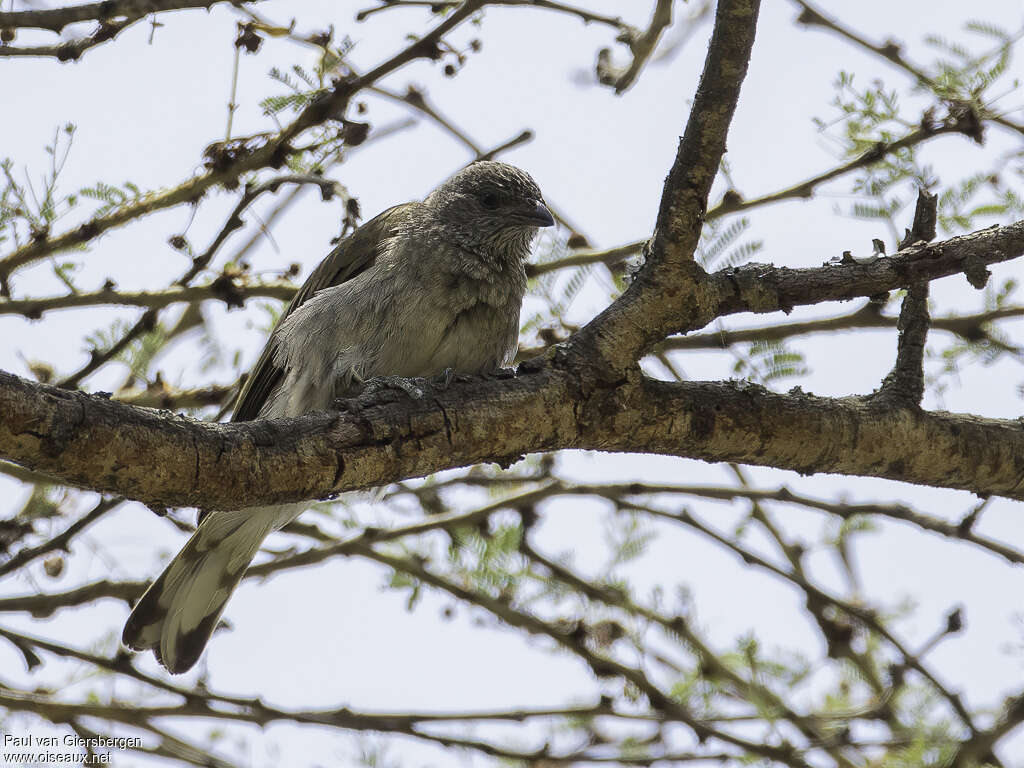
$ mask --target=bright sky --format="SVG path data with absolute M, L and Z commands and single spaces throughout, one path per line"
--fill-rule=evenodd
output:
M 556 705 L 593 696 L 598 687 L 582 666 L 506 629 L 472 626 L 475 613 L 459 605 L 451 623 L 439 619 L 448 600 L 429 595 L 411 615 L 400 593 L 383 591 L 384 571 L 366 562 L 336 561 L 241 587 L 226 612 L 235 630 L 218 634 L 205 656 L 211 687 L 291 707 L 350 706 L 355 709 L 438 710 Z M 610 30 L 556 14 L 523 8 L 489 9 L 482 29 L 463 28 L 450 39 L 460 44 L 479 36 L 484 47 L 452 81 L 422 61 L 402 70 L 385 83 L 398 91 L 411 82 L 426 88 L 433 102 L 482 145 L 493 147 L 529 127 L 537 138 L 502 158 L 530 170 L 551 202 L 570 216 L 599 248 L 648 236 L 702 63 L 710 26 L 705 24 L 676 56 L 653 64 L 625 96 L 577 82 L 591 69 L 597 49 L 612 44 Z M 71 120 L 79 126 L 65 175 L 66 188 L 130 180 L 146 190 L 175 185 L 200 166 L 203 147 L 223 136 L 237 13 L 222 8 L 164 16 L 151 46 L 144 25 L 87 54 L 78 64 L 3 59 L 0 152 L 39 172 L 55 128 Z M 862 538 L 859 565 L 865 592 L 892 607 L 911 596 L 918 609 L 898 627 L 912 648 L 930 637 L 952 605 L 967 604 L 967 630 L 931 655 L 946 681 L 975 705 L 995 706 L 1022 678 L 1020 622 L 1024 577 L 992 558 L 898 526 L 880 526 L 885 533 Z M 749 198 L 796 182 L 836 164 L 836 156 L 811 123 L 811 115 L 827 116 L 837 70 L 853 70 L 861 83 L 878 76 L 905 93 L 907 78 L 828 35 L 796 27 L 790 2 L 765 2 L 755 52 L 729 141 L 729 162 L 739 190 Z M 645 559 L 630 572 L 643 596 L 655 587 L 690 586 L 701 625 L 721 649 L 751 629 L 766 643 L 820 653 L 820 639 L 800 615 L 799 596 L 696 537 L 665 529 Z M 422 196 L 469 158 L 466 150 L 428 122 L 357 153 L 333 174 L 360 199 L 366 219 L 390 205 Z M 151 578 L 159 571 L 156 554 L 176 551 L 184 536 L 140 506 L 131 506 L 78 539 L 71 568 L 56 582 L 33 570 L 34 583 L 22 576 L 0 585 L 2 597 L 41 588 L 52 591 L 99 579 Z M 759 260 L 795 267 L 820 264 L 845 250 L 867 251 L 872 237 L 890 238 L 880 225 L 832 216 L 833 207 L 849 205 L 849 182 L 839 181 L 813 203 L 791 202 L 751 213 L 752 236 L 766 241 Z M 831 2 L 821 5 L 875 41 L 891 36 L 907 41 L 912 59 L 931 61 L 919 38 L 934 30 L 952 38 L 965 20 L 979 17 L 1012 29 L 1022 21 L 1019 5 L 1001 0 Z M 106 236 L 88 256 L 79 284 L 92 288 L 111 275 L 122 288 L 158 287 L 181 271 L 185 261 L 165 241 L 186 226 L 190 211 L 178 207 Z M 350 20 L 368 2 L 295 1 L 260 5 L 263 14 L 311 32 L 332 21 L 337 37 L 352 36 L 356 64 L 366 68 L 401 48 L 406 30 L 423 30 L 427 14 L 416 9 L 381 13 L 362 25 Z M 832 396 L 872 391 L 890 366 L 896 339 L 886 332 L 800 340 L 813 374 L 800 382 L 805 390 Z M 22 355 L 72 371 L 84 362 L 82 333 L 133 311 L 91 310 L 53 313 L 34 325 L 0 315 L 0 368 L 26 375 Z M 910 503 L 923 511 L 957 520 L 976 501 L 972 495 L 877 481 L 761 471 L 751 473 L 768 487 L 784 482 L 810 495 Z M 338 231 L 338 209 L 310 193 L 253 256 L 254 269 L 273 270 L 297 260 L 307 276 Z M 689 460 L 565 453 L 558 464 L 575 478 L 729 483 L 723 468 Z M 594 500 L 574 499 L 550 505 L 539 538 L 549 552 L 573 551 L 583 572 L 600 564 L 606 506 Z M 275 724 L 262 733 L 248 729 L 254 766 L 345 762 L 353 752 L 340 738 L 313 730 Z M 312 65 L 310 51 L 269 39 L 258 56 L 242 57 L 235 135 L 273 129 L 257 102 L 278 89 L 266 79 L 270 66 Z M 1001 417 L 1018 416 L 1020 369 L 1004 364 L 970 370 L 944 396 L 943 407 Z M 119 636 L 126 607 L 110 601 L 43 621 L 19 615 L 0 616 L 1 624 L 83 647 Z M 956 182 L 987 158 L 1016 147 L 1012 136 L 992 130 L 983 152 L 958 135 L 936 140 L 925 151 L 943 181 Z M 262 313 L 209 307 L 204 312 L 219 340 L 253 360 L 262 344 Z M 981 531 L 1021 545 L 1020 505 L 996 500 L 985 515 Z M 221 193 L 205 202 L 188 236 L 200 248 L 219 226 L 236 196 Z M 934 303 L 943 313 L 978 307 L 982 298 L 960 277 L 936 285 Z M 160 361 L 170 379 L 199 382 L 197 338 Z M 730 376 L 731 359 L 700 353 L 679 358 L 689 377 L 714 379 Z M 22 295 L 52 295 L 61 289 L 45 264 L 16 278 Z M 607 288 L 596 279 L 572 307 L 575 318 L 585 321 L 608 300 Z M 587 5 L 645 25 L 651 3 L 593 1 Z M 417 764 L 455 765 L 461 758 L 408 745 L 395 752 Z M 392 104 L 367 96 L 368 122 L 382 127 L 407 115 Z M 708 504 L 698 510 L 725 530 L 738 519 L 740 508 Z M 812 542 L 821 535 L 819 523 L 790 512 L 786 522 Z M 2 677 L 16 683 L 21 656 L 0 644 Z M 823 555 L 814 562 L 823 582 L 843 588 L 839 570 Z M 5 509 L 19 509 L 25 492 L 0 479 Z M 1016 738 L 1001 754 L 1010 763 L 1024 760 L 1024 739 Z M 116 385 L 124 371 L 90 379 L 93 390 Z M 834 312 L 825 306 L 792 317 Z M 999 279 L 1018 267 L 993 269 Z

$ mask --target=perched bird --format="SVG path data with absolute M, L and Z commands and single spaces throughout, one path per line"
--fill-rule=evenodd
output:
M 555 224 L 536 184 L 527 173 L 504 163 L 485 161 L 471 164 L 438 187 L 425 200 L 392 207 L 363 225 L 339 244 L 311 274 L 283 313 L 238 398 L 232 421 L 286 417 L 327 409 L 336 396 L 345 396 L 355 384 L 377 377 L 426 377 L 444 372 L 483 373 L 510 364 L 516 350 L 521 305 L 526 287 L 525 262 L 537 229 Z M 209 512 L 188 542 L 137 602 L 123 630 L 122 643 L 134 650 L 152 649 L 158 661 L 174 674 L 186 671 L 196 663 L 214 630 L 225 605 L 266 536 L 296 518 L 306 508 L 302 503 Z

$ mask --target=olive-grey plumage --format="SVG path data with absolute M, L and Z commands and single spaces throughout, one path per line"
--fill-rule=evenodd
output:
M 486 372 L 510 363 L 515 353 L 521 306 L 526 287 L 525 262 L 537 228 L 555 224 L 533 179 L 523 171 L 503 163 L 488 161 L 471 164 L 441 185 L 423 201 L 396 206 L 381 213 L 343 240 L 316 268 L 286 308 L 238 397 L 232 421 L 293 416 L 325 408 L 355 382 L 381 376 L 431 376 L 447 369 L 468 373 Z M 134 650 L 152 649 L 158 660 L 174 674 L 188 670 L 199 659 L 227 602 L 266 535 L 298 517 L 305 505 L 291 504 L 209 513 L 194 535 L 138 602 L 124 627 L 123 643 Z

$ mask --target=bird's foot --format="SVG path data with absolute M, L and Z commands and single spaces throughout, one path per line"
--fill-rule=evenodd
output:
M 412 399 L 417 400 L 423 397 L 424 391 L 416 382 L 423 382 L 423 379 L 413 379 L 396 376 L 380 376 L 364 381 L 363 395 L 373 395 L 386 390 L 400 390 Z

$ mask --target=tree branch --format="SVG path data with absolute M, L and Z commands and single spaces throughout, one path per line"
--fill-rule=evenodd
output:
M 21 28 L 34 28 L 47 30 L 58 33 L 65 27 L 71 24 L 89 21 L 108 22 L 127 19 L 136 20 L 149 14 L 177 10 L 204 8 L 209 9 L 214 5 L 227 0 L 106 0 L 98 2 L 59 8 L 0 12 L 0 28 L 16 29 Z
M 794 270 L 753 264 L 708 275 L 694 265 L 690 275 L 660 289 L 664 295 L 638 298 L 635 282 L 628 291 L 566 344 L 563 351 L 594 361 L 605 376 L 620 375 L 610 360 L 627 360 L 635 343 L 655 343 L 668 334 L 700 329 L 718 317 L 739 312 L 789 312 L 794 306 L 872 296 L 917 282 L 963 272 L 975 287 L 982 287 L 988 276 L 987 265 L 1016 258 L 1024 252 L 1024 221 L 1005 227 L 994 227 L 931 245 L 915 244 L 893 255 L 865 265 L 828 265 L 817 268 Z M 646 307 L 647 313 L 638 312 L 639 307 Z
M 176 410 L 198 408 L 215 405 L 222 405 L 235 391 L 235 385 L 223 385 L 213 384 L 205 387 L 189 389 L 177 389 L 168 385 L 159 378 L 154 382 L 148 384 L 145 389 L 133 389 L 118 391 L 112 396 L 115 400 L 132 405 L 160 409 Z
M 882 45 L 875 45 L 861 36 L 831 20 L 805 0 L 793 0 L 802 10 L 797 19 L 798 23 L 808 26 L 819 26 L 837 34 L 858 46 L 870 51 L 894 64 L 912 76 L 921 83 L 931 85 L 931 79 L 924 71 L 908 62 L 902 55 L 901 47 L 896 41 L 888 40 Z
M 672 337 L 659 344 L 656 349 L 663 351 L 698 349 L 722 349 L 734 344 L 762 341 L 776 341 L 804 335 L 859 329 L 896 329 L 898 324 L 898 317 L 882 314 L 878 305 L 869 301 L 850 313 L 821 319 L 737 329 L 724 329 L 711 332 Z M 932 319 L 930 328 L 955 334 L 965 340 L 975 342 L 987 339 L 985 325 L 1002 319 L 1024 317 L 1024 306 L 1012 306 L 966 315 L 952 315 Z
M 351 98 L 358 92 L 412 61 L 431 57 L 439 40 L 486 4 L 486 0 L 465 0 L 460 6 L 429 32 L 364 75 L 338 82 L 334 89 L 311 102 L 280 133 L 233 140 L 230 147 L 217 149 L 214 157 L 208 156 L 208 171 L 168 191 L 148 195 L 136 202 L 118 209 L 104 216 L 98 216 L 63 234 L 34 239 L 0 259 L 0 285 L 6 285 L 12 272 L 45 256 L 83 244 L 114 228 L 138 218 L 166 208 L 198 200 L 208 191 L 220 185 L 232 186 L 244 173 L 270 167 L 280 167 L 295 149 L 290 144 L 307 129 L 343 114 Z
M 600 264 L 610 267 L 621 263 L 628 258 L 640 252 L 647 241 L 642 240 L 599 251 L 583 251 L 554 261 L 528 264 L 526 268 L 528 277 L 535 277 L 564 268 Z
M 52 45 L 31 46 L 23 47 L 0 43 L 0 57 L 52 57 L 61 62 L 76 61 L 88 50 L 114 39 L 123 31 L 137 22 L 138 18 L 109 22 L 100 22 L 90 34 L 84 37 Z
M 249 298 L 260 297 L 289 300 L 297 290 L 295 285 L 286 281 L 260 282 L 248 283 L 224 275 L 209 284 L 184 287 L 176 286 L 154 291 L 120 291 L 110 286 L 94 292 L 5 300 L 0 297 L 0 314 L 18 314 L 30 319 L 39 319 L 43 313 L 55 310 L 100 306 L 132 306 L 153 309 L 158 309 L 177 303 L 193 303 L 211 300 L 221 300 L 232 306 L 239 306 Z
M 627 44 L 632 55 L 629 65 L 618 71 L 611 63 L 611 50 L 606 48 L 599 51 L 597 65 L 597 78 L 600 83 L 613 87 L 616 94 L 620 95 L 631 87 L 654 52 L 663 33 L 672 23 L 672 8 L 674 0 L 657 0 L 648 28 L 642 33 L 632 29 L 624 29 L 618 39 Z
M 622 32 L 631 31 L 631 27 L 620 18 L 607 16 L 595 13 L 586 9 L 550 0 L 489 0 L 487 5 L 498 6 L 525 6 L 555 11 L 577 16 L 586 24 L 594 22 L 607 25 Z M 381 6 L 365 9 L 358 12 L 355 18 L 360 22 L 379 12 L 399 8 L 422 7 L 451 9 L 459 4 L 454 0 L 445 1 L 429 0 L 379 0 Z
M 24 566 L 36 558 L 55 550 L 69 551 L 68 547 L 71 539 L 91 524 L 95 522 L 122 503 L 123 499 L 113 498 L 111 499 L 102 499 L 87 513 L 66 527 L 63 531 L 52 538 L 36 546 L 22 548 L 0 565 L 0 578 Z
M 900 43 L 889 38 L 881 45 L 873 44 L 864 37 L 834 20 L 827 17 L 805 0 L 791 0 L 802 10 L 796 21 L 808 27 L 819 26 L 836 34 L 853 44 L 879 56 L 911 76 L 919 83 L 941 95 L 945 89 L 943 85 L 927 74 L 923 68 L 914 64 L 905 57 Z M 1024 125 L 1012 121 L 1002 115 L 986 115 L 991 121 L 1011 131 L 1024 135 Z
M 858 169 L 865 168 L 880 162 L 887 156 L 900 150 L 916 146 L 938 136 L 956 134 L 972 137 L 977 131 L 977 117 L 963 111 L 951 111 L 942 121 L 936 124 L 929 122 L 900 138 L 889 142 L 879 141 L 860 155 L 844 163 L 784 189 L 747 200 L 735 195 L 723 200 L 708 211 L 706 220 L 710 221 L 723 216 L 791 199 L 810 199 L 817 187 Z
M 298 419 L 220 425 L 137 409 L 96 396 L 74 393 L 0 373 L 0 456 L 67 482 L 164 506 L 238 507 L 311 498 L 486 461 L 506 463 L 527 452 L 567 448 L 654 452 L 713 461 L 733 461 L 813 472 L 867 475 L 1024 499 L 1024 470 L 1020 465 L 1023 435 L 1017 422 L 882 406 L 863 399 L 825 399 L 799 393 L 779 395 L 755 386 L 732 383 L 661 383 L 633 375 L 612 382 L 564 344 L 545 357 L 522 364 L 518 378 L 461 381 L 414 401 L 384 393 L 343 403 L 344 412 L 314 414 Z M 746 311 L 764 312 L 821 301 L 873 295 L 896 287 L 957 272 L 970 263 L 982 265 L 1024 254 L 1024 222 L 928 245 L 918 245 L 868 265 L 844 264 L 799 270 L 755 266 L 715 273 L 701 282 L 702 309 L 687 308 L 679 327 L 698 327 L 701 316 Z
M 75 389 L 86 378 L 107 363 L 116 358 L 136 339 L 154 330 L 157 324 L 158 309 L 147 309 L 133 325 L 115 342 L 108 348 L 101 352 L 95 348 L 91 350 L 89 361 L 76 371 L 58 382 L 58 386 L 67 389 Z
M 653 238 L 648 249 L 646 264 L 622 297 L 581 330 L 572 346 L 613 377 L 622 375 L 651 344 L 663 338 L 670 323 L 671 305 L 684 298 L 701 273 L 692 258 L 704 221 L 709 193 L 725 149 L 726 137 L 749 61 L 759 9 L 759 0 L 722 0 L 718 3 L 714 28 L 701 80 L 684 134 L 679 143 L 676 158 L 666 179 Z
M 910 285 L 903 301 L 898 323 L 899 335 L 896 361 L 892 370 L 887 376 L 875 396 L 883 400 L 897 400 L 910 407 L 919 406 L 924 394 L 924 357 L 927 334 L 930 327 L 930 317 L 928 307 L 929 284 L 924 280 Z M 937 196 L 921 189 L 918 196 L 913 224 L 900 244 L 901 249 L 906 248 L 917 242 L 928 242 L 936 236 Z
M 517 609 L 504 600 L 476 591 L 454 582 L 429 569 L 418 559 L 393 556 L 367 547 L 360 554 L 367 558 L 413 576 L 424 584 L 448 593 L 454 597 L 485 609 L 506 624 L 533 635 L 546 637 L 581 659 L 599 677 L 618 677 L 633 684 L 648 700 L 651 706 L 664 712 L 668 717 L 689 725 L 702 741 L 707 738 L 713 738 L 795 768 L 809 768 L 809 764 L 791 746 L 782 747 L 751 741 L 729 732 L 705 724 L 682 703 L 667 695 L 651 681 L 643 669 L 628 666 L 608 656 L 603 656 L 591 650 L 586 643 L 586 627 L 580 626 L 578 631 L 560 629 L 527 612 Z

